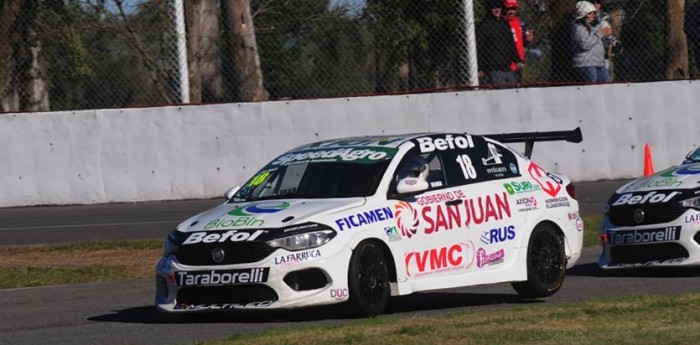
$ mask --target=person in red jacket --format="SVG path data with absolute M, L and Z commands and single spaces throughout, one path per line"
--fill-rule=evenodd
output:
M 526 29 L 525 24 L 518 15 L 518 4 L 517 0 L 503 0 L 503 17 L 508 23 L 512 31 L 516 49 L 521 61 L 525 62 L 525 42 L 530 43 L 533 41 L 534 37 L 532 30 Z M 521 78 L 521 68 L 519 68 L 518 64 L 512 63 L 510 69 L 516 74 L 519 83 Z

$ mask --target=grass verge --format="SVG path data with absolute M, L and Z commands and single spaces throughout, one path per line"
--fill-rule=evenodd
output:
M 349 344 L 393 345 L 434 344 L 506 345 L 553 344 L 594 344 L 598 345 L 639 344 L 697 344 L 700 334 L 700 292 L 675 296 L 628 296 L 602 300 L 554 305 L 530 306 L 491 311 L 471 311 L 447 316 L 404 318 L 382 316 L 337 326 L 297 327 L 277 330 L 255 335 L 238 335 L 223 340 L 196 342 L 201 345 L 273 344 L 302 345 Z

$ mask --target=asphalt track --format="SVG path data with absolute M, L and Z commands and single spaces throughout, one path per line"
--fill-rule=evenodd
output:
M 86 205 L 18 207 L 12 208 L 0 208 L 0 246 L 9 246 L 35 244 L 50 244 L 100 239 L 104 240 L 162 238 L 182 221 L 223 201 L 223 197 L 215 199 L 153 202 Z M 585 216 L 603 213 L 603 204 L 615 189 L 623 184 L 626 180 L 607 180 L 601 181 L 575 183 L 581 213 Z
M 152 279 L 0 290 L 0 344 L 116 344 L 191 344 L 196 341 L 219 339 L 238 334 L 247 334 L 308 325 L 329 325 L 350 322 L 333 307 L 318 308 L 303 312 L 233 313 L 195 319 L 158 313 L 153 306 L 154 285 Z M 578 265 L 569 271 L 563 287 L 556 295 L 536 301 L 520 299 L 508 283 L 412 294 L 403 298 L 387 313 L 388 317 L 402 318 L 453 313 L 457 312 L 545 304 L 554 304 L 632 294 L 674 294 L 700 290 L 700 269 L 636 271 L 603 274 L 596 265 L 599 247 L 586 248 Z M 29 243 L 56 243 L 92 238 L 104 239 L 158 237 L 166 233 L 176 224 L 199 210 L 219 202 L 219 200 L 192 201 L 134 204 L 0 209 L 0 240 L 6 245 Z M 619 181 L 603 181 L 577 185 L 582 214 L 599 214 L 611 190 L 620 185 Z

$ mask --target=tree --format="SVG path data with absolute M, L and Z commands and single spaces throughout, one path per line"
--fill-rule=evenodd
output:
M 37 1 L 8 0 L 0 2 L 0 61 L 0 93 L 3 111 L 44 111 L 49 110 L 49 97 L 46 76 L 46 62 L 43 55 L 42 44 L 36 29 L 37 20 L 40 15 L 40 5 Z
M 194 103 L 207 102 L 221 102 L 225 100 L 223 84 L 223 76 L 220 43 L 219 14 L 217 0 L 193 0 L 184 2 L 186 9 L 189 74 L 190 78 L 190 101 Z
M 667 38 L 669 53 L 669 58 L 666 70 L 666 79 L 685 79 L 689 77 L 687 40 L 683 29 L 685 6 L 685 0 L 667 0 L 667 16 L 669 24 L 669 29 Z
M 258 52 L 253 19 L 251 12 L 249 0 L 226 0 L 224 3 L 224 11 L 230 40 L 231 54 L 233 58 L 233 66 L 236 83 L 238 98 L 241 101 L 263 101 L 269 99 L 269 94 L 265 89 L 263 83 L 263 77 Z

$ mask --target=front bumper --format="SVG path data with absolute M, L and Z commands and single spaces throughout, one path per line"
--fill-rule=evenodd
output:
M 599 267 L 606 269 L 658 266 L 700 266 L 700 222 L 690 221 L 686 219 L 696 219 L 685 215 L 693 215 L 696 211 L 688 211 L 676 219 L 667 223 L 653 224 L 641 226 L 617 226 L 611 223 L 610 219 L 606 216 L 603 221 L 600 231 L 603 247 L 598 263 Z
M 351 249 L 342 250 L 333 255 L 326 255 L 322 247 L 298 252 L 291 252 L 281 249 L 277 250 L 267 258 L 255 263 L 236 265 L 206 266 L 190 266 L 179 263 L 174 255 L 161 258 L 156 267 L 156 289 L 155 304 L 159 310 L 167 312 L 186 312 L 246 309 L 284 309 L 345 302 L 348 298 L 347 272 Z

